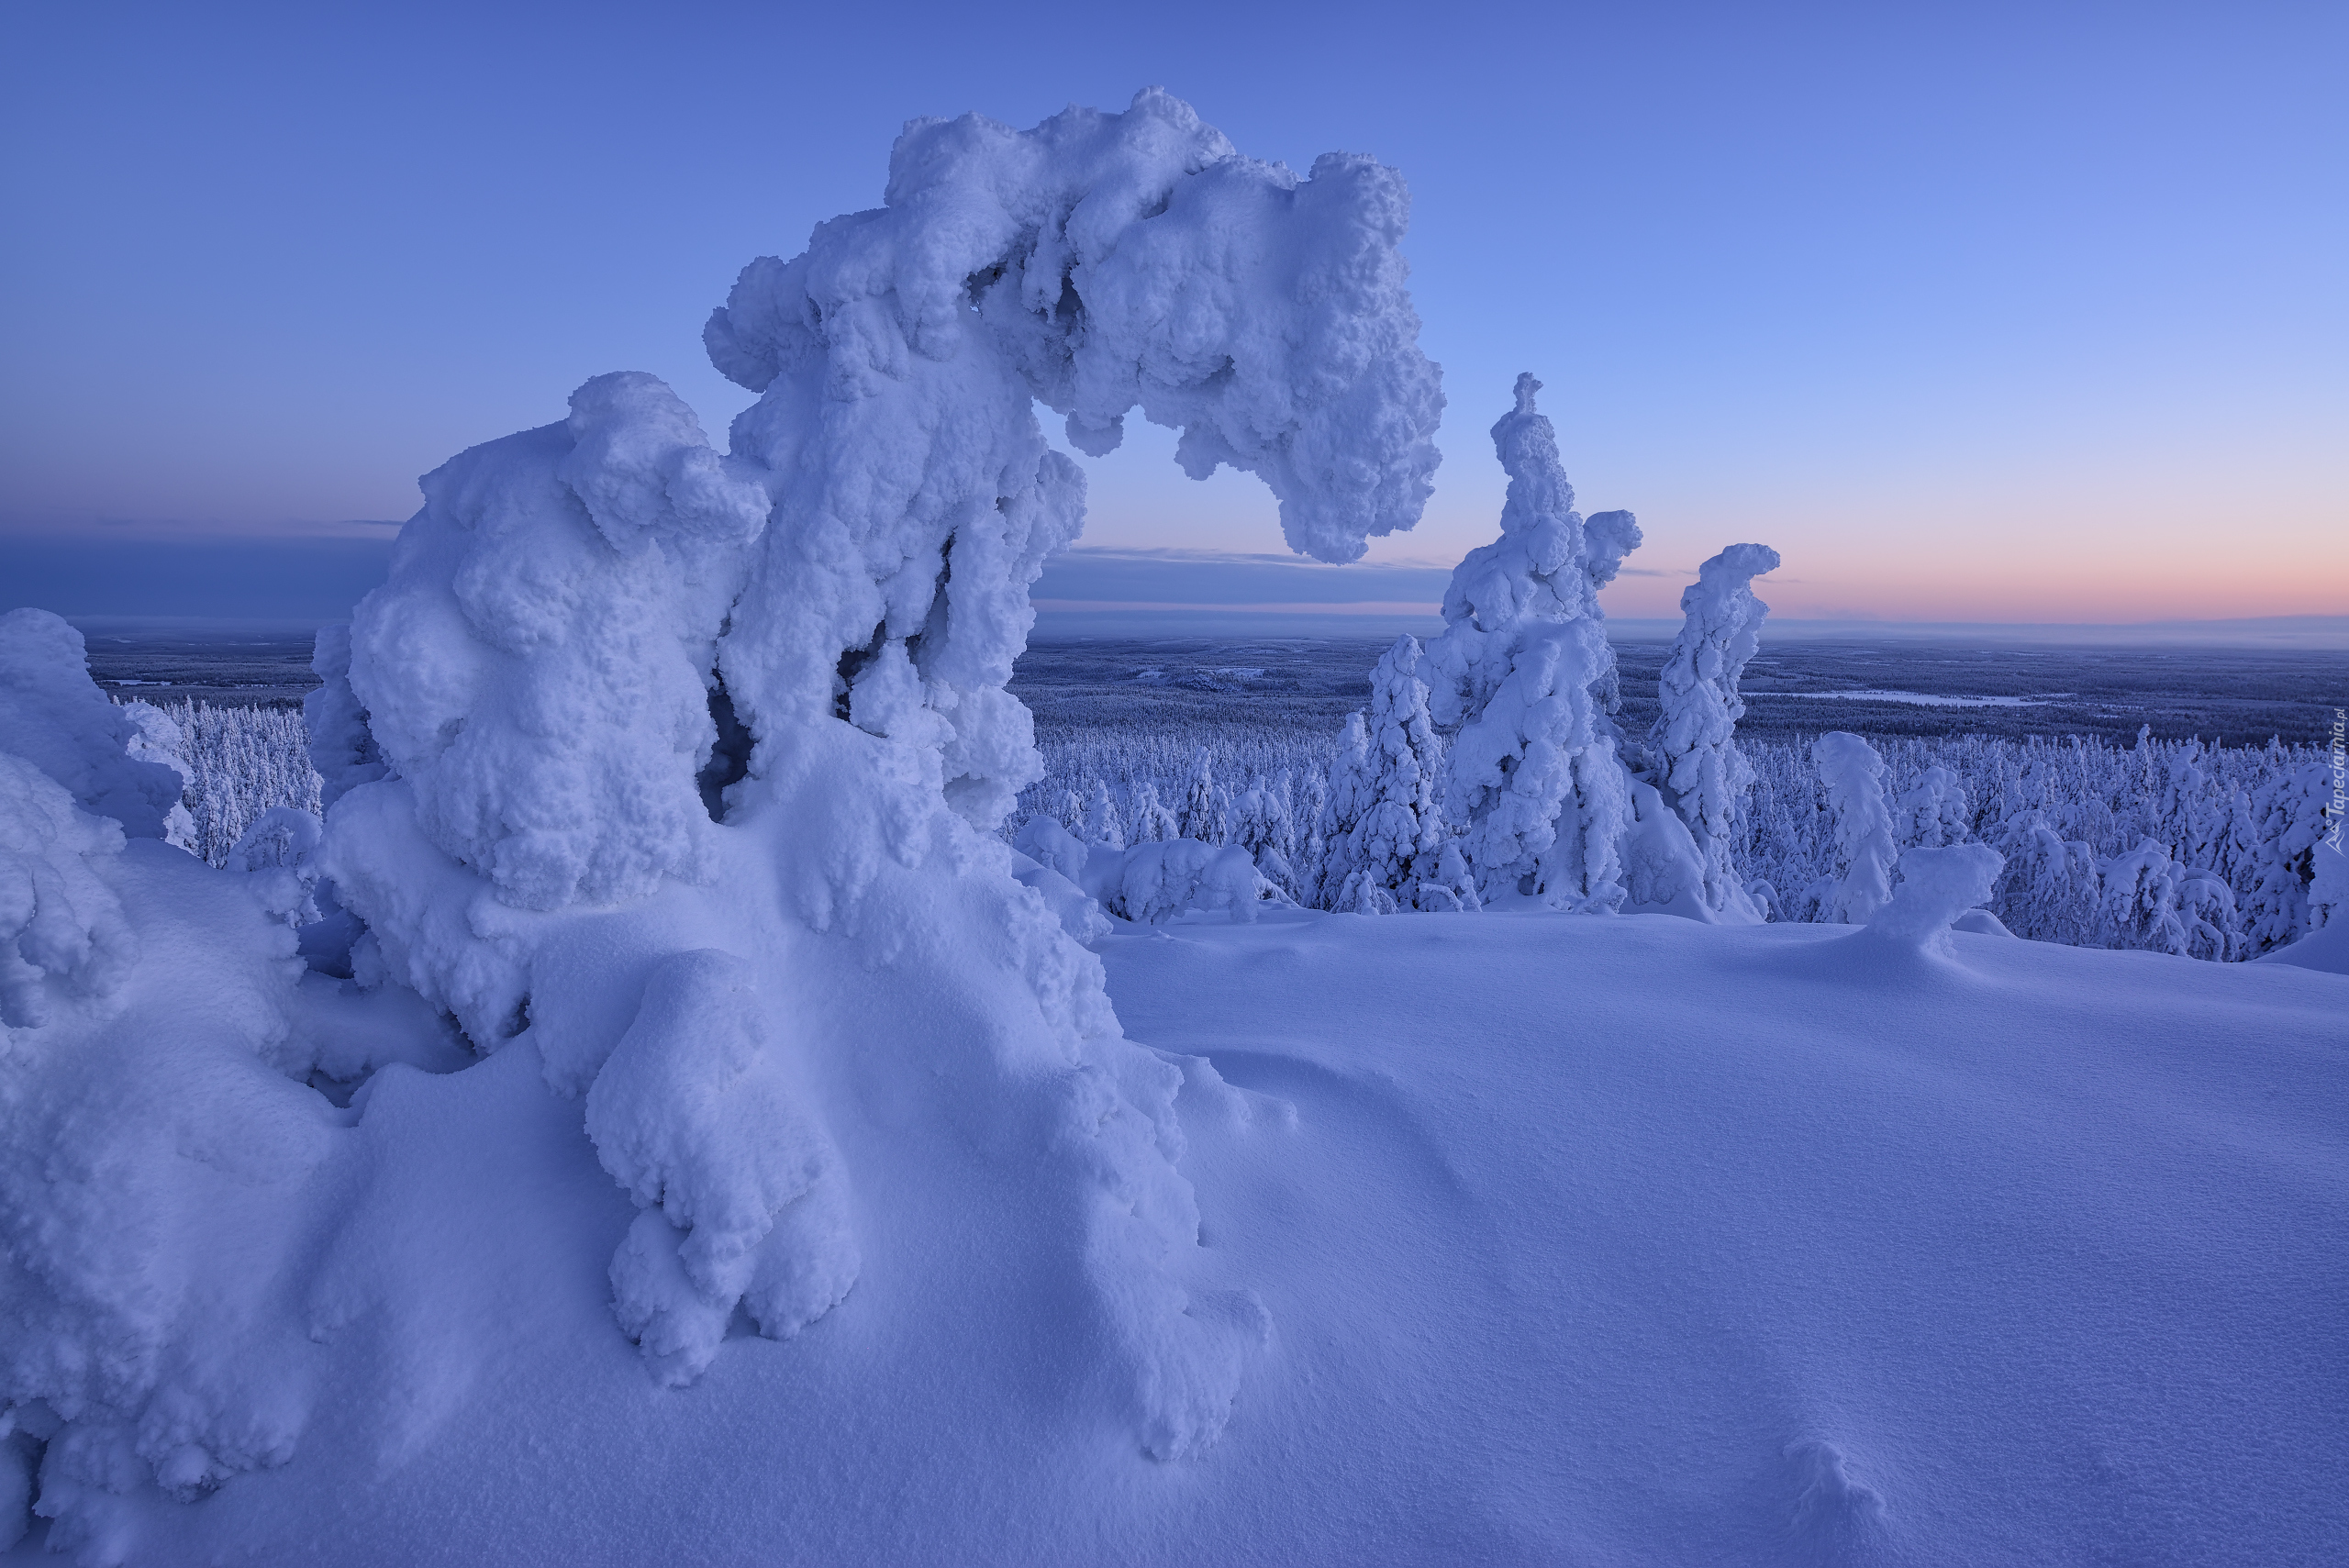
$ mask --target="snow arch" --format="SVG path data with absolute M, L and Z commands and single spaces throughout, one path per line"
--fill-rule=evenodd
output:
M 763 1330 L 785 1335 L 834 1304 L 881 1239 L 851 1221 L 860 1161 L 908 1160 L 974 1126 L 1037 1171 L 1035 1202 L 1061 1217 L 1144 1447 L 1168 1457 L 1214 1437 L 1258 1313 L 1196 1270 L 1196 1219 L 1171 1107 L 1180 1073 L 1121 1038 L 1093 957 L 1067 939 L 989 834 L 1038 769 L 1028 713 L 1004 688 L 1032 621 L 1027 587 L 1083 521 L 1083 474 L 1045 443 L 1034 403 L 1063 414 L 1074 445 L 1105 453 L 1130 411 L 1182 431 L 1177 459 L 1197 478 L 1227 462 L 1266 480 L 1293 547 L 1334 562 L 1416 520 L 1429 492 L 1441 395 L 1405 287 L 1403 181 L 1367 157 L 1324 156 L 1307 177 L 1241 156 L 1183 103 L 1152 89 L 1120 115 L 1074 108 L 1027 132 L 973 117 L 910 125 L 895 149 L 885 206 L 819 224 L 800 256 L 752 261 L 704 333 L 714 363 L 760 395 L 718 454 L 670 389 L 649 375 L 603 375 L 579 388 L 567 420 L 473 449 L 429 475 L 387 583 L 360 607 L 347 646 L 322 641 L 331 771 L 350 785 L 332 808 L 321 863 L 395 971 L 460 1018 L 479 1049 L 528 1040 L 558 1091 L 589 1097 L 588 1129 L 616 1174 L 649 1148 L 696 1178 L 690 1204 L 629 1179 L 644 1213 L 613 1265 L 617 1310 L 671 1380 L 707 1365 L 751 1277 L 810 1281 Z M 798 1151 L 790 1183 L 700 1137 L 704 1122 L 740 1142 L 740 1115 L 685 1108 L 750 1073 Z M 597 1087 L 605 1071 L 656 1050 L 662 1054 L 622 1092 Z M 723 1269 L 694 1213 L 729 1215 Z

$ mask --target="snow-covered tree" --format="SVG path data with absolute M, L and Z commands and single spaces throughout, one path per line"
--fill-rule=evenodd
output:
M 1106 782 L 1097 776 L 1092 782 L 1085 808 L 1082 828 L 1077 835 L 1083 842 L 1114 848 L 1124 848 L 1125 839 L 1117 807 L 1109 794 Z
M 1229 818 L 1225 795 L 1215 775 L 1210 749 L 1202 746 L 1195 751 L 1192 768 L 1177 812 L 1178 836 L 1207 843 L 1222 843 L 1228 837 Z
M 1596 595 L 1641 538 L 1631 513 L 1608 513 L 1585 523 L 1561 465 L 1553 428 L 1534 405 L 1541 383 L 1524 373 L 1517 379 L 1515 406 L 1492 428 L 1493 440 L 1509 479 L 1498 540 L 1468 552 L 1453 574 L 1442 607 L 1447 628 L 1426 650 L 1431 712 L 1438 728 L 1452 736 L 1443 803 L 1482 898 L 1525 895 L 1564 909 L 1613 909 L 1626 897 L 1620 844 L 1635 821 L 1631 784 L 1606 708 L 1615 690 L 1615 663 Z
M 2176 861 L 2162 841 L 2147 837 L 2132 851 L 2107 859 L 2099 867 L 2104 900 L 2123 929 L 2122 945 L 2222 961 L 2233 956 L 2234 940 L 2222 922 L 2232 914 L 2233 895 L 2223 880 L 2211 871 L 2191 868 Z
M 1130 803 L 1130 821 L 1131 843 L 1172 840 L 1182 836 L 1176 815 L 1161 801 L 1154 780 L 1145 779 L 1135 787 Z
M 2000 825 L 1995 847 L 2003 858 L 2003 868 L 1993 898 L 2003 921 L 2018 934 L 2038 940 L 2079 944 L 2094 939 L 2102 893 L 2093 848 L 2085 841 L 2065 840 L 2048 825 L 2043 809 L 2033 806 L 2021 809 Z
M 1711 909 L 1754 919 L 1760 916 L 1732 862 L 1731 847 L 1753 773 L 1735 745 L 1735 726 L 1745 711 L 1738 686 L 1745 664 L 1756 650 L 1768 606 L 1752 593 L 1752 580 L 1780 566 L 1778 552 L 1762 544 L 1733 544 L 1702 564 L 1698 582 L 1683 591 L 1684 625 L 1664 661 L 1660 680 L 1660 711 L 1650 736 L 1670 801 L 1688 828 L 1702 860 L 1703 897 Z
M 1831 923 L 1864 925 L 1890 898 L 1897 850 L 1882 786 L 1884 765 L 1881 756 L 1859 736 L 1846 732 L 1828 732 L 1812 742 L 1811 755 L 1832 812 L 1837 873 L 1820 898 L 1821 918 Z
M 1258 777 L 1235 797 L 1231 810 L 1231 841 L 1249 854 L 1265 878 L 1290 898 L 1297 898 L 1302 891 L 1292 858 L 1295 851 L 1295 831 L 1284 777 L 1274 784 Z
M 2328 768 L 2317 761 L 2291 766 L 2277 749 L 2274 772 L 2253 803 L 2255 845 L 2247 878 L 2245 937 L 2253 953 L 2262 953 L 2300 940 L 2323 923 L 2309 899 L 2316 870 L 2316 852 L 2327 831 L 2331 783 Z
M 1954 772 L 1940 765 L 1926 767 L 1915 786 L 1902 794 L 1893 812 L 1896 840 L 1904 847 L 1937 848 L 1964 840 L 1970 829 L 1971 817 L 1965 787 Z
M 860 1071 L 926 1084 L 944 1071 L 1007 1118 L 1068 1125 L 1030 1182 L 1059 1182 L 1084 1233 L 1049 1243 L 1085 1264 L 1142 1447 L 1170 1456 L 1212 1439 L 1230 1404 L 1245 1324 L 1185 1314 L 1165 1262 L 1189 1245 L 1190 1192 L 1170 1162 L 1175 1071 L 1121 1038 L 1094 966 L 1024 888 L 994 831 L 1040 770 L 1029 713 L 1004 689 L 1032 621 L 1028 586 L 1082 522 L 1084 475 L 1043 439 L 1040 402 L 1092 456 L 1118 446 L 1129 411 L 1181 432 L 1176 461 L 1197 479 L 1227 464 L 1268 483 L 1291 547 L 1335 562 L 1417 518 L 1429 493 L 1441 396 L 1404 288 L 1402 182 L 1367 157 L 1325 156 L 1305 175 L 1243 157 L 1182 103 L 1152 90 L 1119 115 L 1074 108 L 1025 133 L 977 117 L 912 122 L 896 147 L 882 206 L 816 227 L 804 254 L 751 261 L 703 335 L 715 366 L 757 395 L 719 454 L 670 389 L 645 374 L 599 376 L 575 393 L 567 420 L 469 450 L 430 476 L 387 584 L 363 603 L 322 704 L 365 731 L 387 773 L 334 803 L 322 860 L 404 976 L 489 1050 L 530 1029 L 552 1084 L 587 1095 L 620 1046 L 598 1018 L 631 1007 L 602 973 L 576 985 L 584 911 L 665 988 L 645 993 L 643 1059 L 590 1129 L 613 1177 L 645 1204 L 652 1161 L 707 1156 L 689 1207 L 648 1207 L 614 1264 L 615 1312 L 665 1377 L 707 1364 L 739 1305 L 770 1335 L 792 1334 L 855 1277 L 844 1164 L 824 1157 L 826 1074 L 794 1058 L 854 1050 Z M 788 1140 L 812 1188 L 796 1193 L 726 1152 L 778 1091 L 810 1096 Z M 723 1067 L 742 1095 L 740 1109 L 652 1128 L 674 1083 Z M 899 1139 L 966 1137 L 941 1120 L 893 1129 Z M 769 1258 L 810 1291 L 765 1290 Z
M 1327 791 L 1318 817 L 1318 834 L 1321 844 L 1316 870 L 1313 904 L 1321 908 L 1338 908 L 1337 900 L 1355 869 L 1346 858 L 1353 831 L 1376 799 L 1377 762 L 1371 747 L 1366 713 L 1358 709 L 1347 717 L 1336 755 L 1329 770 Z
M 1428 687 L 1418 673 L 1424 654 L 1417 639 L 1404 635 L 1390 647 L 1373 670 L 1369 707 L 1349 718 L 1346 784 L 1353 825 L 1332 842 L 1325 877 L 1339 889 L 1337 906 L 1374 913 L 1393 909 L 1454 909 L 1475 906 L 1475 895 L 1455 846 L 1447 867 L 1444 851 L 1452 838 L 1437 799 L 1443 754 L 1428 710 Z M 1362 748 L 1358 756 L 1353 749 L 1358 727 Z

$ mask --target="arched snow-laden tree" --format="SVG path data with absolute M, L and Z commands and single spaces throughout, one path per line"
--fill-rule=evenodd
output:
M 877 1095 L 897 1108 L 886 1139 L 966 1141 L 971 1118 L 996 1120 L 1070 1236 L 1142 1446 L 1166 1457 L 1211 1440 L 1229 1408 L 1257 1311 L 1172 1264 L 1196 1257 L 1193 1197 L 1173 1163 L 1175 1071 L 1121 1039 L 1095 960 L 1068 940 L 991 833 L 1040 769 L 1028 713 L 1004 688 L 1032 620 L 1027 587 L 1082 521 L 1083 475 L 1046 444 L 1034 406 L 1055 409 L 1084 452 L 1113 449 L 1129 411 L 1181 431 L 1176 460 L 1195 478 L 1226 463 L 1266 481 L 1293 548 L 1334 562 L 1416 520 L 1429 493 L 1441 396 L 1405 287 L 1403 181 L 1367 157 L 1327 155 L 1306 176 L 1242 157 L 1181 102 L 1150 90 L 1121 115 L 1074 108 L 1024 133 L 975 116 L 911 124 L 895 148 L 884 206 L 818 225 L 801 255 L 752 261 L 704 333 L 714 363 L 759 396 L 718 453 L 669 388 L 641 373 L 599 376 L 575 393 L 567 420 L 470 450 L 429 476 L 386 584 L 357 612 L 341 714 L 362 726 L 387 776 L 354 786 L 332 807 L 322 862 L 395 970 L 489 1051 L 528 1037 L 559 1093 L 584 1096 L 604 1164 L 643 1208 L 612 1265 L 617 1314 L 664 1378 L 693 1378 L 716 1353 L 737 1304 L 777 1337 L 831 1307 L 885 1235 L 858 1236 L 845 1195 L 856 1173 L 829 1130 Z
M 1752 593 L 1752 579 L 1778 568 L 1781 557 L 1766 545 L 1744 543 L 1731 545 L 1701 565 L 1698 582 L 1683 591 L 1684 625 L 1667 655 L 1660 677 L 1660 713 L 1650 733 L 1670 802 L 1687 826 L 1702 858 L 1704 902 L 1713 910 L 1751 919 L 1762 918 L 1737 873 L 1731 856 L 1738 822 L 1754 773 L 1735 745 L 1735 726 L 1745 711 L 1738 687 L 1742 670 L 1759 645 L 1759 632 L 1769 607 Z
M 1612 910 L 1630 903 L 1704 915 L 1700 867 L 1693 842 L 1653 786 L 1632 779 L 1619 751 L 1620 730 L 1610 716 L 1619 683 L 1597 595 L 1642 537 L 1631 512 L 1580 516 L 1559 458 L 1554 429 L 1534 405 L 1539 381 L 1520 375 L 1513 407 L 1491 429 L 1497 455 L 1509 478 L 1498 540 L 1470 551 L 1455 570 L 1442 606 L 1446 630 L 1428 645 L 1423 669 L 1436 728 L 1450 740 L 1443 805 L 1482 901 L 1522 896 L 1564 910 Z
M 1890 899 L 1897 852 L 1890 817 L 1883 794 L 1884 762 L 1862 737 L 1847 732 L 1828 732 L 1812 742 L 1811 755 L 1834 815 L 1834 835 L 1840 873 L 1820 895 L 1820 918 L 1830 923 L 1864 925 Z
M 2120 925 L 2121 945 L 2224 962 L 2235 956 L 2237 939 L 2222 925 L 2233 913 L 2232 893 L 2216 873 L 2179 863 L 2160 840 L 2147 837 L 2134 850 L 2105 860 L 2099 868 L 2104 902 Z

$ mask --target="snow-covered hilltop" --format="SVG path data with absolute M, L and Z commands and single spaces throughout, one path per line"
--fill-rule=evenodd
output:
M 1031 624 L 1027 588 L 1083 521 L 1083 473 L 1044 442 L 1037 402 L 1099 455 L 1131 412 L 1178 429 L 1185 469 L 1260 474 L 1295 549 L 1339 562 L 1420 514 L 1442 399 L 1404 286 L 1402 180 L 1364 157 L 1264 165 L 1158 92 L 1019 131 L 973 117 L 907 128 L 881 207 L 820 224 L 798 257 L 751 262 L 705 335 L 714 362 L 760 395 L 720 453 L 657 379 L 599 375 L 558 422 L 470 449 L 428 476 L 387 584 L 320 642 L 306 717 L 324 821 L 290 804 L 256 813 L 217 867 L 194 857 L 171 720 L 106 701 L 71 626 L 33 609 L 0 616 L 0 1542 L 85 1562 L 1756 1562 L 2314 1561 L 2348 1529 L 2337 1318 L 2349 1232 L 2349 1061 L 2340 975 L 2019 942 L 1979 910 L 2007 862 L 1964 830 L 1954 774 L 1886 798 L 1880 758 L 1856 736 L 1827 738 L 1840 870 L 1805 895 L 1842 925 L 1776 925 L 1729 855 L 1753 774 L 1733 737 L 1773 551 L 1735 544 L 1689 590 L 1654 729 L 1626 735 L 1597 595 L 1641 539 L 1630 512 L 1580 515 L 1530 375 L 1493 432 L 1510 485 L 1499 538 L 1461 563 L 1438 638 L 1389 649 L 1301 853 L 1284 802 L 1208 777 L 1001 828 L 1041 765 L 1008 679 Z M 2345 888 L 2299 809 L 2276 892 L 2289 929 L 2335 939 Z M 2127 870 L 2134 918 L 2187 920 L 2202 895 L 2150 846 Z

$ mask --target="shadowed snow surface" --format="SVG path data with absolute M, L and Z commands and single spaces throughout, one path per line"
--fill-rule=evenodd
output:
M 294 1457 L 185 1505 L 144 1493 L 119 1543 L 135 1562 L 873 1562 L 2322 1563 L 2349 1533 L 2342 1301 L 2349 1298 L 2349 983 L 2283 966 L 2232 967 L 1954 933 L 1939 958 L 1836 929 L 1491 913 L 1391 919 L 1297 914 L 1113 935 L 1101 947 L 1127 1034 L 1186 1061 L 1179 1106 L 1205 1243 L 1190 1307 L 1267 1338 L 1218 1444 L 1174 1464 L 1139 1452 L 1119 1394 L 1083 1383 L 1090 1311 L 1039 1198 L 1058 1200 L 974 1119 L 966 1155 L 909 1164 L 888 1129 L 914 1108 L 873 1094 L 830 1124 L 865 1238 L 863 1274 L 845 1302 L 786 1343 L 736 1331 L 696 1386 L 661 1387 L 611 1322 L 607 1267 L 634 1213 L 525 1038 L 462 1073 L 380 1073 L 306 1200 L 337 1218 L 297 1351 L 324 1395 Z M 894 995 L 911 1026 L 935 997 L 913 985 L 858 987 L 858 1006 Z M 334 1283 L 371 1320 L 333 1322 Z

